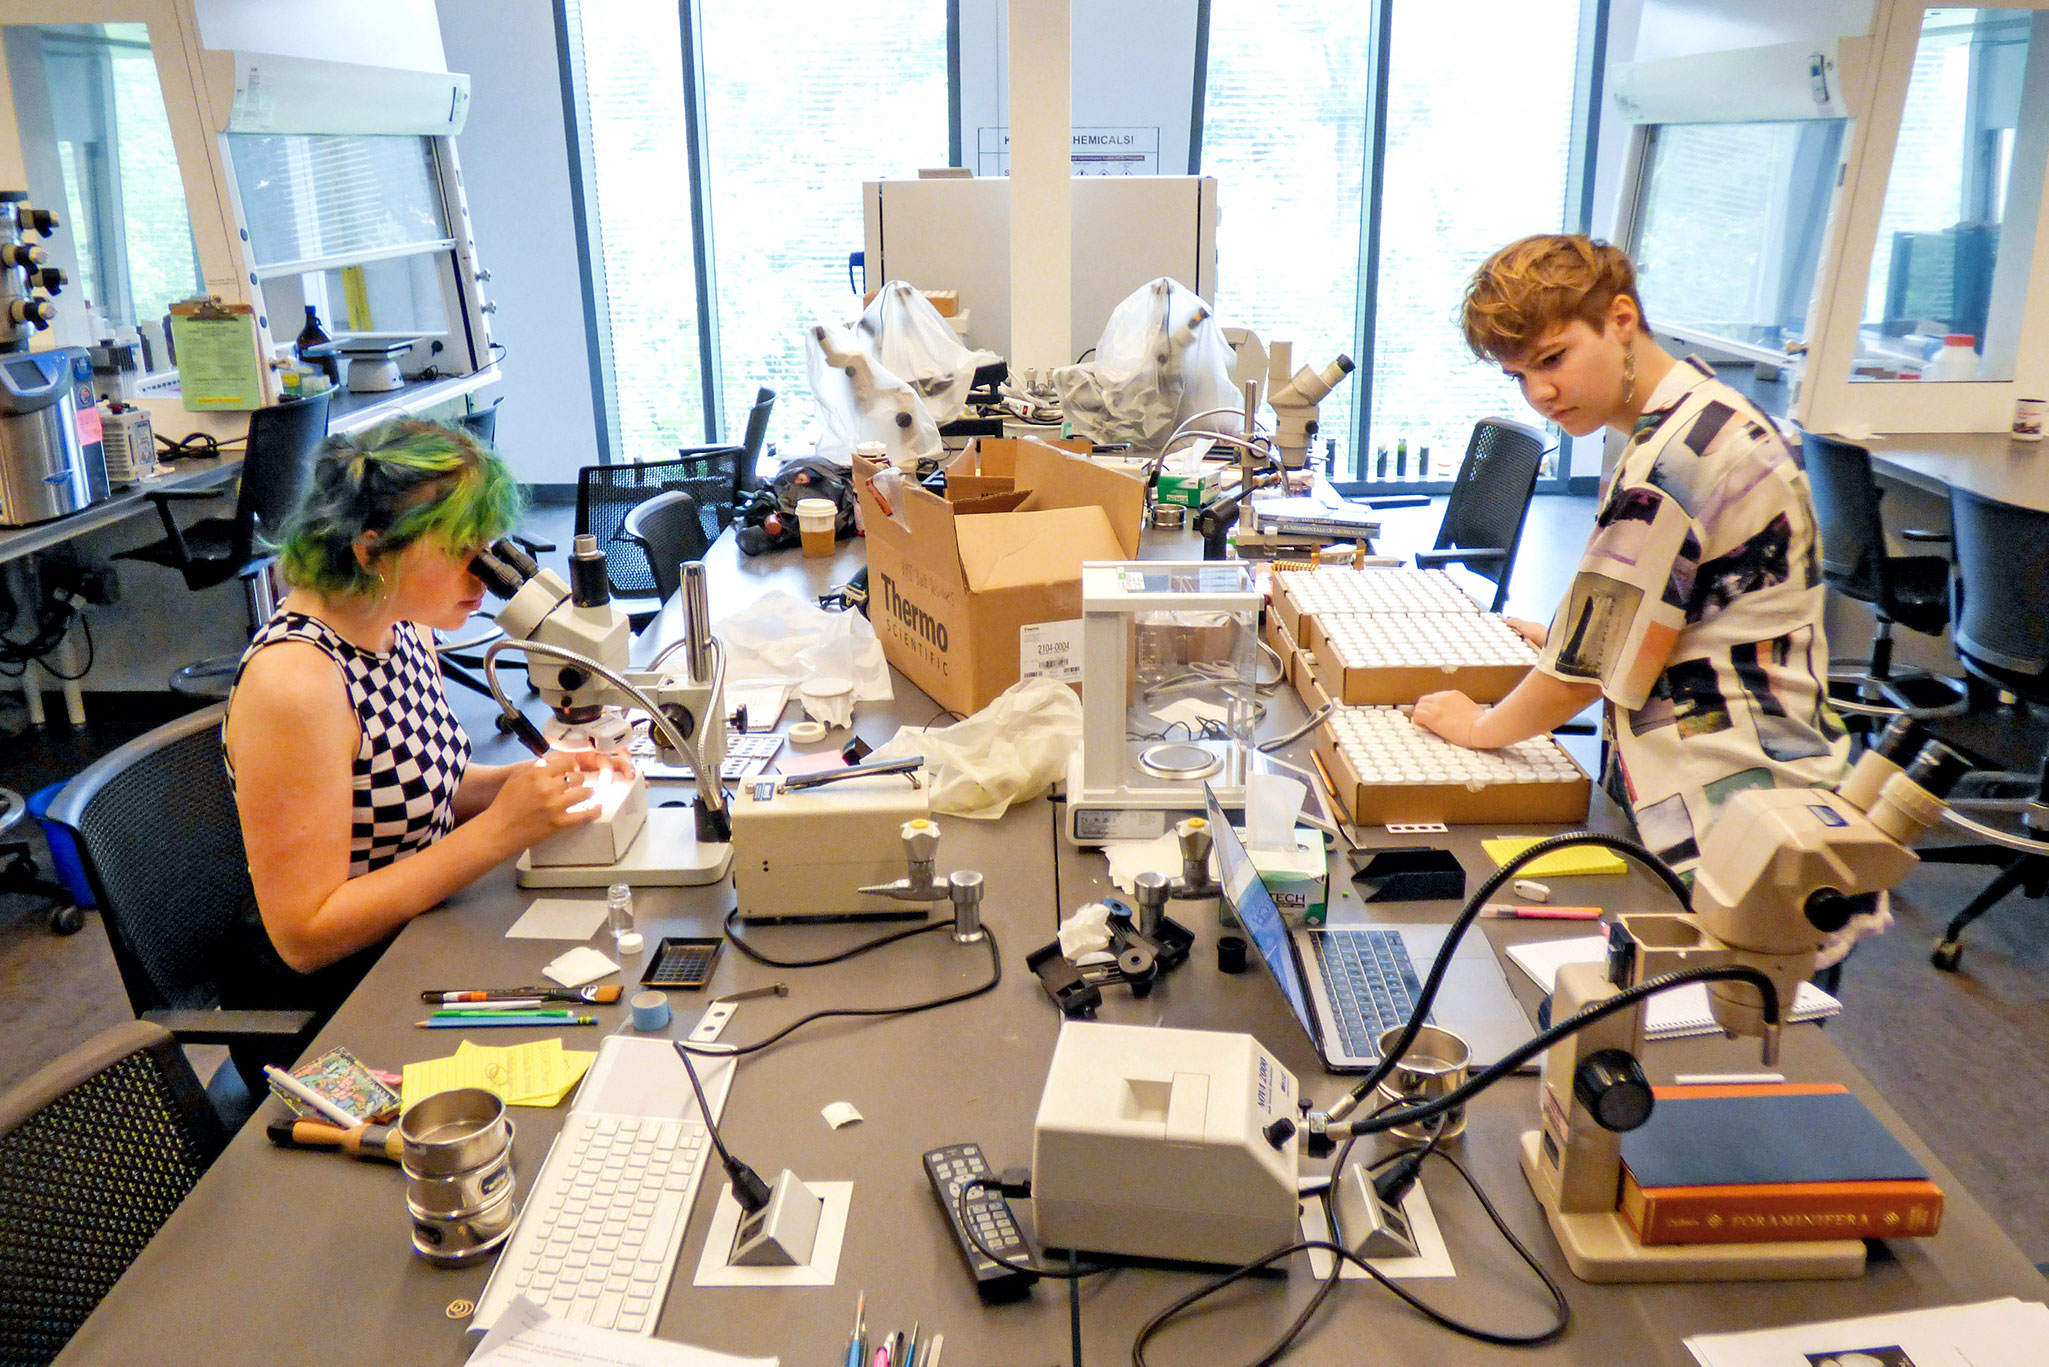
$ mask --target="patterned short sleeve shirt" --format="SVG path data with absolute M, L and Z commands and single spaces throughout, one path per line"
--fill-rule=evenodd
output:
M 1608 701 L 1608 790 L 1633 813 L 1643 843 L 1682 871 L 1699 859 L 1699 837 L 1732 794 L 1753 787 L 1828 786 L 1843 777 L 1849 752 L 1844 727 L 1826 701 L 1827 650 L 1818 535 L 1804 471 L 1768 419 L 1691 357 L 1662 380 L 1602 493 L 1595 524 L 1568 595 L 1553 621 L 1539 668 L 1565 681 L 1597 683 Z
M 454 798 L 472 754 L 469 739 L 447 701 L 441 673 L 422 629 L 407 621 L 396 624 L 392 649 L 380 654 L 350 643 L 318 618 L 281 610 L 257 633 L 239 663 L 235 682 L 258 651 L 282 641 L 301 641 L 316 646 L 337 663 L 361 733 L 352 765 L 350 878 L 377 870 L 444 837 L 455 824 Z

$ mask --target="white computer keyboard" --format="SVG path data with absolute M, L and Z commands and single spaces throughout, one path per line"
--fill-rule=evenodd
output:
M 515 1296 L 524 1294 L 551 1314 L 579 1323 L 650 1336 L 654 1330 L 688 1223 L 691 1207 L 713 1146 L 689 1096 L 675 1097 L 674 1082 L 684 1076 L 667 1041 L 614 1037 L 606 1041 L 537 1177 L 472 1319 L 472 1329 L 486 1331 Z M 703 1079 L 713 1098 L 721 1098 L 725 1077 Z M 632 1111 L 613 1108 L 624 1092 L 635 1100 Z M 649 1069 L 671 1070 L 675 1077 L 649 1078 Z

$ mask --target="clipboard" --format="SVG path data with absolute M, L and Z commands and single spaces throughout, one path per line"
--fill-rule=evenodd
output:
M 168 310 L 183 406 L 188 411 L 251 411 L 264 405 L 263 368 L 259 353 L 257 319 L 252 305 L 222 303 L 216 297 L 173 303 Z

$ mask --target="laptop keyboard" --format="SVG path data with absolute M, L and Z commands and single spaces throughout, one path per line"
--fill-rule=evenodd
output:
M 1364 1059 L 1379 1058 L 1378 1040 L 1386 1030 L 1406 1024 L 1421 988 L 1399 930 L 1365 930 L 1326 931 L 1309 935 L 1328 996 L 1339 1038 L 1347 1054 Z

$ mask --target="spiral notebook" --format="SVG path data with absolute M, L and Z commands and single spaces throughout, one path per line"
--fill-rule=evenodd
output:
M 1711 1015 L 1705 983 L 1695 983 L 1653 996 L 1646 1005 L 1645 1028 L 1647 1039 L 1659 1040 L 1720 1033 L 1720 1027 Z M 1552 990 L 1558 968 L 1569 963 L 1600 963 L 1606 956 L 1606 937 L 1598 935 L 1526 942 L 1507 947 L 1508 957 L 1547 993 Z M 1810 983 L 1802 982 L 1787 1020 L 1791 1023 L 1813 1021 L 1841 1013 L 1842 1002 Z

